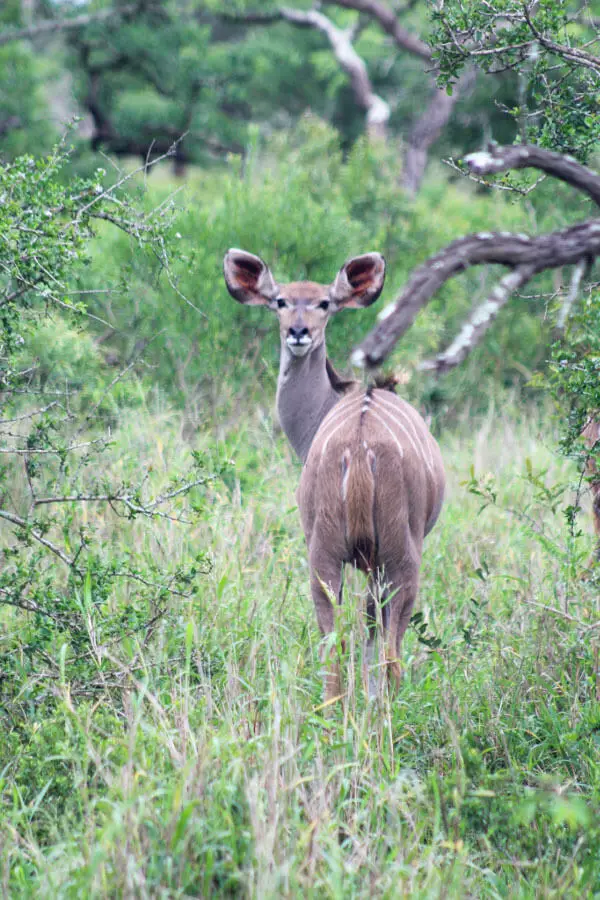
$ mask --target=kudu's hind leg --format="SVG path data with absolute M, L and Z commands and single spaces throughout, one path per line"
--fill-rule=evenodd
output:
M 410 621 L 418 590 L 418 567 L 410 563 L 400 566 L 387 566 L 383 573 L 384 587 L 382 593 L 382 609 L 387 612 L 384 618 L 385 634 L 384 659 L 386 664 L 389 683 L 393 689 L 399 688 L 402 678 L 402 672 L 400 657 L 402 639 Z
M 321 553 L 310 553 L 309 558 L 311 591 L 315 608 L 318 624 L 322 635 L 331 634 L 335 629 L 336 610 L 332 599 L 339 601 L 342 587 L 342 565 L 340 561 Z M 327 666 L 324 682 L 324 700 L 328 701 L 342 694 L 340 667 L 337 657 L 337 647 L 331 647 L 327 652 L 327 657 L 324 661 Z

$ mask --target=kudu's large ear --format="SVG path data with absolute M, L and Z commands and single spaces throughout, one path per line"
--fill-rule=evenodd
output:
M 229 293 L 239 302 L 249 305 L 268 305 L 277 297 L 279 289 L 267 265 L 257 256 L 242 250 L 231 248 L 224 257 L 224 276 Z
M 330 298 L 338 308 L 353 307 L 366 307 L 373 303 L 379 296 L 383 288 L 386 268 L 384 258 L 380 253 L 372 252 L 354 258 L 345 263 L 339 272 L 330 289 Z

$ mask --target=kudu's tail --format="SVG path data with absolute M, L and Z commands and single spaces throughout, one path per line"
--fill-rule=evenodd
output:
M 372 571 L 376 565 L 377 549 L 377 532 L 375 518 L 375 454 L 369 449 L 359 452 L 352 452 L 347 448 L 342 455 L 342 497 L 344 504 L 345 532 L 347 549 L 350 558 L 362 571 Z

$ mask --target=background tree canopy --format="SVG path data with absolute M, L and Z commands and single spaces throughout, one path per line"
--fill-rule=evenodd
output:
M 593 897 L 600 891 L 598 574 L 587 563 L 595 547 L 590 516 L 590 477 L 599 446 L 579 437 L 585 422 L 600 409 L 597 183 L 584 165 L 598 168 L 600 7 L 591 0 L 443 0 L 288 0 L 6 0 L 0 9 L 0 768 L 0 876 L 5 896 L 306 896 Z M 378 702 L 368 703 L 359 678 L 366 641 L 358 578 L 351 579 L 342 605 L 337 646 L 349 676 L 344 710 L 322 708 L 318 652 L 294 493 L 299 469 L 272 416 L 279 347 L 269 312 L 241 309 L 224 290 L 221 259 L 231 245 L 261 255 L 279 279 L 330 282 L 345 258 L 374 249 L 386 255 L 385 305 L 425 273 L 438 272 L 440 285 L 386 358 L 404 394 L 429 417 L 446 461 L 449 487 L 444 516 L 426 544 L 419 608 L 404 646 L 405 682 L 394 699 L 380 681 Z M 585 250 L 526 278 L 512 297 L 499 273 L 474 264 L 465 247 L 525 242 L 545 234 Z M 333 364 L 347 370 L 350 353 L 380 321 L 378 307 L 336 315 L 327 334 Z M 516 145 L 568 154 L 566 182 L 514 164 Z M 465 322 L 480 321 L 482 307 L 494 313 L 459 366 L 447 364 Z M 460 276 L 441 283 L 443 264 L 462 251 Z

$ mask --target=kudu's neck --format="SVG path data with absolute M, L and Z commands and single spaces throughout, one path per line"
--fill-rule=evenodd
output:
M 294 357 L 286 344 L 282 342 L 277 393 L 277 410 L 282 427 L 293 448 L 302 460 L 305 461 L 313 439 L 323 419 L 343 394 L 343 388 L 335 389 L 330 378 L 325 343 L 303 357 Z M 340 385 L 348 384 L 340 381 Z

